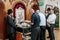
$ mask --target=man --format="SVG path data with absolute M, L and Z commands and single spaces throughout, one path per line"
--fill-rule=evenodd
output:
M 45 36 L 46 28 L 46 18 L 44 14 L 40 12 L 39 14 L 41 22 L 40 20 L 40 23 L 41 33 L 40 37 L 41 35 L 40 40 L 45 40 Z
M 31 33 L 32 40 L 40 40 L 40 26 L 39 28 L 40 19 L 39 15 L 37 13 L 33 13 L 31 21 L 32 23 L 32 35 Z
M 47 20 L 51 13 L 50 9 L 51 11 L 51 8 L 48 8 L 47 11 L 46 20 Z M 51 28 L 46 25 L 46 29 L 48 30 L 49 36 L 46 38 L 50 38 L 50 36 L 49 29 Z
M 13 16 L 12 18 L 13 13 L 12 9 L 9 9 L 8 12 L 8 16 L 6 17 L 7 27 L 8 34 L 9 40 L 15 40 L 15 32 L 16 26 L 14 22 L 13 21 Z
M 51 12 L 49 11 L 52 9 L 48 8 L 47 11 L 46 18 L 47 20 Z
M 54 24 L 55 26 L 56 15 L 55 16 L 54 11 L 55 10 L 51 9 L 51 13 L 47 20 L 47 26 L 51 28 L 49 28 L 49 35 L 50 33 L 49 37 L 50 35 L 50 40 L 55 40 L 54 33 L 54 26 L 55 28 Z
M 40 26 L 39 28 L 40 21 L 40 17 L 38 13 L 39 13 L 39 9 L 37 5 L 35 5 L 31 8 L 35 11 L 32 12 L 34 12 L 31 17 L 31 21 L 30 25 L 32 26 L 31 35 L 31 39 L 34 40 L 40 40 Z

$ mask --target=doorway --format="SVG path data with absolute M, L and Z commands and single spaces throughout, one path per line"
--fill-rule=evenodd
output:
M 15 18 L 17 24 L 18 23 L 21 21 L 24 21 L 26 18 L 26 8 L 24 4 L 20 2 L 15 5 L 13 11 L 14 9 L 14 14 L 13 14 Z

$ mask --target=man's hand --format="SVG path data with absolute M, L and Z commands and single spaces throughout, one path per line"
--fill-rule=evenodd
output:
M 47 26 L 50 27 L 50 23 L 47 22 Z
M 32 22 L 28 23 L 30 25 L 34 25 L 34 23 L 30 23 Z

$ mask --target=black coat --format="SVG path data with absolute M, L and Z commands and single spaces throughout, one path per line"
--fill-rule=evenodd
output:
M 15 23 L 14 23 L 12 18 L 9 16 L 7 16 L 6 19 L 7 26 L 7 30 L 8 34 L 16 32 L 15 31 L 16 27 Z

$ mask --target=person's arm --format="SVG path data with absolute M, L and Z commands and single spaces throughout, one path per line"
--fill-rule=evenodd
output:
M 47 25 L 50 26 L 50 24 L 54 24 L 55 22 L 56 16 L 54 15 L 50 16 L 49 16 L 47 20 Z
M 32 15 L 31 20 L 31 25 L 34 25 L 35 15 Z
M 33 25 L 35 24 L 31 22 L 27 24 Z
M 10 19 L 10 17 L 7 17 L 7 22 L 10 26 L 11 24 L 11 27 L 16 28 L 16 26 L 13 21 L 13 20 Z
M 31 18 L 31 22 L 30 22 L 27 24 L 34 25 L 34 15 L 32 15 Z
M 51 17 L 49 16 L 47 20 L 47 26 L 50 27 L 50 23 Z
M 48 22 L 46 23 L 48 27 L 50 27 L 50 23 Z

